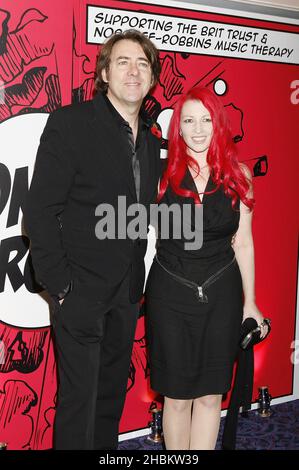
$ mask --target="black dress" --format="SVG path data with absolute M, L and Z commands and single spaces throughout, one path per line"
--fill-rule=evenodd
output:
M 203 242 L 201 248 L 196 250 L 185 250 L 184 245 L 186 238 L 174 239 L 171 229 L 169 240 L 158 236 L 157 245 L 157 255 L 151 267 L 146 286 L 146 310 L 147 332 L 151 387 L 156 391 L 171 398 L 189 399 L 212 394 L 223 394 L 230 389 L 234 362 L 238 348 L 238 343 L 243 313 L 243 296 L 241 275 L 231 244 L 232 238 L 239 226 L 239 201 L 233 209 L 231 198 L 225 195 L 221 185 L 214 193 L 203 195 Z M 168 188 L 160 203 L 171 204 L 190 204 L 194 213 L 195 206 L 192 198 L 181 197 Z M 197 191 L 193 178 L 187 169 L 181 187 Z M 211 175 L 206 186 L 206 192 L 216 188 Z

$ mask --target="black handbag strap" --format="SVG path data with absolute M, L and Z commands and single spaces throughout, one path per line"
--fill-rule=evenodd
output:
M 238 420 L 239 410 L 242 405 L 244 411 L 251 410 L 251 404 L 253 388 L 254 364 L 254 352 L 252 346 L 250 349 L 246 350 L 239 349 L 237 360 L 237 366 L 234 384 L 226 417 L 222 439 L 222 450 L 234 450 L 236 445 L 236 439 Z

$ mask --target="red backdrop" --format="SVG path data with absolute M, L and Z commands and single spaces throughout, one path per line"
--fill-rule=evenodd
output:
M 298 217 L 296 190 L 298 170 L 298 93 L 292 89 L 295 80 L 299 78 L 298 65 L 287 63 L 284 58 L 271 59 L 260 56 L 247 58 L 236 55 L 231 57 L 210 52 L 201 54 L 184 50 L 176 51 L 173 46 L 161 51 L 162 71 L 160 81 L 151 99 L 147 103 L 148 110 L 162 125 L 167 126 L 167 109 L 171 109 L 179 94 L 199 83 L 217 91 L 229 112 L 239 150 L 239 158 L 248 164 L 254 175 L 256 206 L 253 225 L 256 253 L 256 299 L 261 311 L 273 321 L 272 337 L 256 348 L 254 401 L 257 396 L 257 386 L 268 385 L 273 398 L 292 395 L 294 366 L 291 361 L 291 344 L 295 336 L 295 318 Z M 30 113 L 47 113 L 72 101 L 82 101 L 92 98 L 95 60 L 99 45 L 87 43 L 87 1 L 72 0 L 45 2 L 34 0 L 24 3 L 1 0 L 0 13 L 0 130 Z M 0 313 L 0 338 L 6 354 L 0 364 L 0 441 L 8 442 L 9 449 L 46 449 L 52 446 L 52 427 L 55 414 L 56 384 L 56 368 L 49 325 L 28 328 L 24 322 L 9 321 L 9 314 L 2 318 Z M 146 427 L 149 420 L 148 408 L 157 395 L 149 389 L 145 346 L 143 316 L 137 327 L 129 379 L 127 398 L 120 431 L 125 432 Z M 166 16 L 232 25 L 299 33 L 298 26 L 200 11 L 187 9 L 109 0 L 94 0 L 93 5 L 113 9 L 122 16 L 131 11 L 156 14 L 162 19 Z M 0 278 L 3 282 L 0 297 L 6 299 L 5 290 L 22 272 L 7 273 L 6 237 L 3 232 L 0 241 L 0 259 L 5 261 L 0 268 Z M 24 260 L 28 255 L 28 241 L 22 236 Z M 4 184 L 5 166 L 0 173 L 0 184 Z M 7 204 L 11 203 L 13 192 L 7 190 Z M 0 200 L 0 217 L 3 217 L 5 204 Z M 29 315 L 19 302 L 20 315 Z M 6 300 L 5 310 L 9 313 L 10 305 Z M 19 166 L 27 167 L 26 159 Z M 15 291 L 24 283 L 22 279 Z M 21 211 L 22 196 L 18 206 Z

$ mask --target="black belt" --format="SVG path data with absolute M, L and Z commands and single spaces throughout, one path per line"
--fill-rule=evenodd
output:
M 208 298 L 205 289 L 210 285 L 220 278 L 225 270 L 231 266 L 232 264 L 236 263 L 236 257 L 234 256 L 232 260 L 216 272 L 211 276 L 201 285 L 182 277 L 170 271 L 162 264 L 158 258 L 157 253 L 155 257 L 158 264 L 170 275 L 177 281 L 186 286 L 190 288 L 194 291 L 199 302 L 208 303 Z

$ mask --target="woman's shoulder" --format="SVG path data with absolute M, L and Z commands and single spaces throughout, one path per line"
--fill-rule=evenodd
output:
M 250 170 L 247 165 L 241 162 L 239 162 L 239 167 L 240 169 L 244 174 L 247 179 L 252 180 L 252 175 Z

